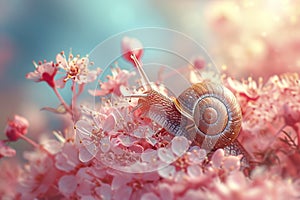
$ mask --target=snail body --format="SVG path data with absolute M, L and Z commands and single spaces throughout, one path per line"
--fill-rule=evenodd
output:
M 208 81 L 203 82 L 194 84 L 183 92 L 177 99 L 167 97 L 154 90 L 152 90 L 145 92 L 146 96 L 139 99 L 138 106 L 142 111 L 146 115 L 151 119 L 160 125 L 170 133 L 179 136 L 179 135 L 184 136 L 195 143 L 197 145 L 205 149 L 212 149 L 223 148 L 231 144 L 237 137 L 240 131 L 242 115 L 241 114 L 241 110 L 233 94 L 226 88 L 219 84 Z
M 178 98 L 165 96 L 151 88 L 149 81 L 141 66 L 133 55 L 133 58 L 144 82 L 144 86 L 146 90 L 143 95 L 139 96 L 137 108 L 141 109 L 142 113 L 160 125 L 171 134 L 184 136 L 202 148 L 208 150 L 213 150 L 219 148 L 224 148 L 232 144 L 238 136 L 241 128 L 242 116 L 240 107 L 235 97 L 231 91 L 222 85 L 209 81 L 205 81 L 194 84 L 181 93 Z

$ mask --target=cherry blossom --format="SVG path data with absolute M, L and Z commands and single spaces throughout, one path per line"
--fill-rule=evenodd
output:
M 95 96 L 104 96 L 108 94 L 113 94 L 119 96 L 121 95 L 121 88 L 123 87 L 127 87 L 128 85 L 128 81 L 131 77 L 135 75 L 135 72 L 130 72 L 126 70 L 118 68 L 114 68 L 111 70 L 112 74 L 107 76 L 107 81 L 100 83 L 100 90 L 89 91 L 90 93 L 91 94 Z
M 35 67 L 36 68 L 34 72 L 31 72 L 26 75 L 26 76 L 27 79 L 31 79 L 36 82 L 38 82 L 45 81 L 50 87 L 54 88 L 55 86 L 55 82 L 54 78 L 58 70 L 57 67 L 57 65 L 52 62 L 43 62 L 45 63 L 39 62 L 38 64 L 35 62 L 33 62 L 33 63 Z
M 0 195 L 2 199 L 14 199 L 16 195 L 16 189 L 19 183 L 19 178 L 22 172 L 20 165 L 16 160 L 6 159 L 8 160 L 2 160 L 0 163 L 0 175 L 1 179 L 0 180 Z
M 27 173 L 22 174 L 20 178 L 20 184 L 17 191 L 20 195 L 22 199 L 33 199 L 36 197 L 48 196 L 50 197 L 56 193 L 52 194 L 51 190 L 54 183 L 58 174 L 58 170 L 54 167 L 54 163 L 53 158 L 46 153 L 41 151 L 39 151 L 32 153 L 25 153 L 24 156 L 30 163 L 27 167 L 26 170 Z
M 65 52 L 62 52 L 58 54 L 57 53 L 56 60 L 58 67 L 66 71 L 66 76 L 57 81 L 61 84 L 59 84 L 59 88 L 64 87 L 64 83 L 68 80 L 71 79 L 77 83 L 80 84 L 92 82 L 97 79 L 96 78 L 100 71 L 94 70 L 90 70 L 89 71 L 88 66 L 93 64 L 89 62 L 89 58 L 87 57 L 82 57 L 81 59 L 79 55 L 75 56 L 74 57 L 72 53 L 69 54 L 68 59 L 66 57 L 64 53 Z
M 108 116 L 100 113 L 94 112 L 91 117 L 93 119 L 80 120 L 76 123 L 75 127 L 76 135 L 76 142 L 80 148 L 79 151 L 79 159 L 84 162 L 88 162 L 96 155 L 99 150 L 102 150 L 102 152 L 107 152 L 110 147 L 110 141 L 108 133 L 114 129 L 115 125 L 115 118 L 111 115 Z
M 229 1 L 210 1 L 205 8 L 205 20 L 208 25 L 209 32 L 213 39 L 219 45 L 213 45 L 209 49 L 215 60 L 219 66 L 225 65 L 228 69 L 226 73 L 230 74 L 231 77 L 244 77 L 250 74 L 254 79 L 261 77 L 268 78 L 274 75 L 295 71 L 299 71 L 299 58 L 295 55 L 299 48 L 299 14 L 297 11 L 300 5 L 292 1 L 264 2 L 257 0 L 250 1 L 244 0 L 233 0 Z M 281 32 L 280 36 L 276 33 Z

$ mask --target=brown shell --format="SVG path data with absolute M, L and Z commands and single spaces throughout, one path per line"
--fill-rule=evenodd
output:
M 194 120 L 193 125 L 186 133 L 188 138 L 194 137 L 193 142 L 203 148 L 209 150 L 220 148 L 223 148 L 231 144 L 237 137 L 241 128 L 242 116 L 240 107 L 235 97 L 231 91 L 225 87 L 219 84 L 208 81 L 198 83 L 193 85 L 182 93 L 177 100 L 181 108 L 191 116 Z

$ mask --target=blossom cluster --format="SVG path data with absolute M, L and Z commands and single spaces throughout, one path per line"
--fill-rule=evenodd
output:
M 99 90 L 89 91 L 93 95 L 102 99 L 95 105 L 78 105 L 76 100 L 81 94 L 86 84 L 96 81 L 101 70 L 91 70 L 89 58 L 69 55 L 68 60 L 62 51 L 56 57 L 56 62 L 44 62 L 34 63 L 36 70 L 25 77 L 38 82 L 44 81 L 52 88 L 61 105 L 56 108 L 44 108 L 47 110 L 70 118 L 74 123 L 67 124 L 64 131 L 53 131 L 57 139 L 47 139 L 39 143 L 32 140 L 27 130 L 30 123 L 23 117 L 16 115 L 12 120 L 8 120 L 5 132 L 7 139 L 0 141 L 1 170 L 0 175 L 0 196 L 4 199 L 139 199 L 147 200 L 172 199 L 294 199 L 300 198 L 300 171 L 299 167 L 300 149 L 300 105 L 299 74 L 285 74 L 273 76 L 264 83 L 261 79 L 257 82 L 250 78 L 246 80 L 237 80 L 225 75 L 222 81 L 236 96 L 241 107 L 243 116 L 242 130 L 237 140 L 249 158 L 246 165 L 243 159 L 246 155 L 234 155 L 222 148 L 209 152 L 194 144 L 186 137 L 172 135 L 156 122 L 147 117 L 137 105 L 144 89 L 129 86 L 129 79 L 139 79 L 136 73 L 117 67 L 112 67 L 111 74 L 107 76 L 107 80 L 99 82 Z M 138 68 L 128 55 L 134 54 L 139 61 L 143 53 L 142 44 L 135 39 L 124 38 L 122 45 L 123 58 Z M 7 158 L 15 155 L 15 150 L 8 145 L 22 138 L 35 148 L 29 152 L 24 152 L 25 163 Z M 72 99 L 68 105 L 57 90 L 66 86 L 67 81 L 71 81 Z M 152 86 L 157 91 L 167 95 L 165 85 L 157 83 Z M 202 67 L 186 68 L 192 75 Z M 192 82 L 198 77 L 194 76 Z
M 248 0 L 217 0 L 215 1 L 210 1 L 205 9 L 206 17 L 206 21 L 213 37 L 215 43 L 209 51 L 215 55 L 216 61 L 225 68 L 229 69 L 228 73 L 232 76 L 237 77 L 244 77 L 250 74 L 255 78 L 262 76 L 268 78 L 273 75 L 279 74 L 292 71 L 299 71 L 300 66 L 299 57 L 297 56 L 300 46 L 300 40 L 299 27 L 300 23 L 299 16 L 299 3 L 295 1 L 283 0 L 274 1 Z

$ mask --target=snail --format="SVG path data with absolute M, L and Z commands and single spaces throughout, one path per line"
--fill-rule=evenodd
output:
M 184 136 L 197 145 L 206 150 L 214 150 L 220 148 L 227 148 L 229 151 L 242 152 L 239 145 L 235 141 L 239 134 L 241 128 L 242 116 L 240 107 L 235 97 L 231 91 L 220 84 L 214 83 L 210 81 L 205 81 L 194 84 L 181 93 L 178 98 L 166 96 L 153 89 L 147 76 L 137 58 L 132 53 L 131 57 L 135 64 L 139 72 L 145 91 L 141 94 L 132 95 L 129 97 L 134 97 L 138 98 L 138 104 L 135 109 L 139 109 L 147 116 L 161 126 L 170 133 L 177 136 Z

